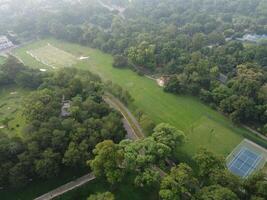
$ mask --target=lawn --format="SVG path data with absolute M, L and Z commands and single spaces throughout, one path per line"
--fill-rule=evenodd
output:
M 24 89 L 13 86 L 8 86 L 10 87 L 4 87 L 0 88 L 0 125 L 1 129 L 6 130 L 8 127 L 8 132 L 11 133 L 19 133 L 21 129 L 25 124 L 25 121 L 21 114 L 21 104 L 23 100 L 23 99 L 29 92 L 30 91 Z M 4 121 L 8 119 L 9 122 L 5 128 L 3 126 L 5 125 Z
M 30 50 L 26 52 L 28 54 L 36 60 L 44 64 L 53 68 L 58 67 L 66 67 L 74 65 L 77 61 L 78 59 L 71 54 L 61 50 L 48 43 L 48 44 L 39 48 Z
M 5 62 L 6 58 L 6 57 L 0 55 L 0 65 L 1 65 Z
M 3 64 L 6 58 L 0 55 L 0 65 Z
M 112 67 L 113 59 L 111 55 L 102 52 L 98 50 L 71 43 L 63 42 L 52 39 L 35 42 L 18 50 L 14 53 L 23 60 L 28 66 L 36 67 L 36 61 L 25 52 L 46 46 L 49 43 L 56 47 L 69 53 L 76 57 L 83 56 L 89 56 L 87 60 L 78 61 L 74 66 L 81 69 L 85 69 L 97 74 L 104 80 L 110 80 L 120 85 L 129 91 L 135 100 L 130 109 L 137 107 L 141 109 L 151 117 L 156 123 L 165 122 L 169 123 L 184 131 L 187 137 L 187 141 L 182 149 L 176 152 L 188 154 L 187 155 L 191 156 L 197 151 L 199 147 L 205 147 L 216 153 L 226 156 L 232 151 L 235 146 L 241 142 L 244 137 L 245 137 L 267 147 L 267 143 L 263 141 L 245 129 L 234 126 L 227 118 L 202 103 L 196 98 L 188 96 L 178 96 L 164 92 L 153 80 L 140 76 L 128 69 L 117 69 Z

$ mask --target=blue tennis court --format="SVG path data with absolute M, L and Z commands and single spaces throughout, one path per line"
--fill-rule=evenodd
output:
M 244 178 L 248 176 L 257 169 L 257 167 L 262 160 L 263 158 L 260 154 L 249 149 L 245 147 L 242 147 L 240 150 L 233 158 L 229 163 L 228 166 L 227 164 L 229 170 L 236 175 L 237 175 Z

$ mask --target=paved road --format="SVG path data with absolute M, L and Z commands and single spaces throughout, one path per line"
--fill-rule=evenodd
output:
M 61 195 L 67 192 L 84 184 L 95 179 L 96 177 L 91 173 L 86 175 L 85 175 L 77 179 L 59 187 L 54 190 L 51 191 L 41 196 L 34 199 L 35 200 L 49 200 Z

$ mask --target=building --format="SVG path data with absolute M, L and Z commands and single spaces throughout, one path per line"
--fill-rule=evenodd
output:
M 5 36 L 0 36 L 0 51 L 6 49 L 10 48 L 14 46 L 12 42 Z
M 228 77 L 225 75 L 221 73 L 220 72 L 217 78 L 217 80 L 221 82 L 222 84 L 226 84 L 228 80 Z
M 65 100 L 65 96 L 63 94 L 62 100 L 61 115 L 61 117 L 69 117 L 71 113 L 70 112 L 71 102 L 69 100 Z

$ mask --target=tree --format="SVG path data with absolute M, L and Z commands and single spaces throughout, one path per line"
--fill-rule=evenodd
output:
M 75 167 L 77 167 L 85 165 L 86 160 L 89 159 L 88 145 L 86 141 L 87 140 L 83 140 L 80 144 L 76 144 L 76 143 L 72 141 L 70 142 L 68 147 L 64 154 L 63 163 L 68 166 Z
M 121 181 L 124 175 L 123 162 L 124 157 L 123 153 L 118 145 L 114 144 L 112 140 L 106 140 L 96 145 L 95 149 L 93 150 L 93 154 L 95 155 L 94 159 L 89 161 L 88 163 L 92 170 L 95 176 L 100 177 L 104 177 L 112 184 L 114 184 Z
M 179 79 L 178 77 L 174 76 L 172 76 L 167 82 L 166 86 L 164 87 L 164 91 L 166 92 L 177 93 L 175 94 L 180 94 L 185 92 L 185 89 L 183 85 Z
M 174 127 L 168 124 L 162 123 L 156 126 L 152 135 L 152 138 L 157 142 L 165 145 L 170 147 L 172 149 L 172 153 L 178 146 L 180 146 L 183 144 L 185 136 L 181 131 L 179 131 Z
M 206 45 L 206 38 L 204 34 L 200 33 L 197 33 L 193 36 L 192 41 L 192 46 L 193 50 L 197 51 L 198 50 L 199 50 Z
M 195 154 L 194 159 L 197 165 L 198 169 L 198 174 L 200 179 L 202 183 L 206 184 L 209 183 L 211 176 L 214 172 L 224 170 L 225 168 L 225 162 L 223 158 L 214 154 L 206 149 L 200 149 L 196 155 Z
M 245 122 L 252 119 L 255 119 L 255 104 L 252 100 L 247 97 L 243 96 L 241 96 L 233 95 L 221 101 L 220 106 L 221 110 L 226 113 L 230 114 L 230 118 L 235 122 Z
M 154 122 L 146 115 L 144 114 L 142 114 L 139 120 L 139 122 L 142 128 L 146 134 L 150 135 L 152 133 L 155 126 Z
M 35 170 L 38 175 L 42 178 L 49 178 L 57 176 L 59 172 L 60 154 L 58 153 L 53 152 L 53 150 L 52 149 L 48 149 L 44 151 L 41 156 L 41 159 L 35 161 Z
M 44 121 L 48 120 L 50 117 L 55 116 L 59 116 L 60 110 L 61 101 L 60 98 L 56 97 L 54 92 L 50 90 L 46 89 L 42 90 L 39 90 L 30 94 L 28 98 L 26 100 L 24 104 L 24 108 L 23 113 L 27 120 L 31 121 L 35 120 Z
M 262 172 L 258 172 L 245 179 L 245 181 L 243 183 L 243 187 L 245 190 L 245 197 L 248 199 L 252 198 L 253 196 L 265 199 L 267 198 L 266 186 L 267 186 L 266 176 L 267 175 Z
M 235 193 L 234 193 L 230 190 L 221 186 L 215 185 L 211 185 L 213 186 L 204 187 L 199 193 L 199 200 L 238 200 L 238 198 Z
M 181 163 L 177 166 L 172 168 L 170 174 L 163 178 L 162 182 L 161 182 L 159 194 L 162 200 L 181 200 L 192 199 L 199 187 L 198 181 L 193 175 L 193 170 L 186 164 Z
M 113 67 L 121 68 L 128 67 L 128 61 L 127 57 L 125 57 L 120 55 L 116 55 L 114 56 Z
M 159 185 L 161 178 L 159 172 L 155 169 L 150 169 L 148 168 L 144 170 L 145 171 L 141 173 L 136 176 L 134 181 L 136 186 L 143 187 L 150 187 Z
M 42 83 L 42 79 L 40 73 L 33 70 L 25 70 L 19 73 L 18 73 L 14 80 L 17 85 L 19 85 L 23 87 L 34 89 L 38 88 L 41 84 Z
M 7 77 L 9 83 L 14 83 L 14 81 L 19 73 L 25 70 L 25 66 L 14 57 L 13 56 L 9 56 L 5 63 L 1 66 L 1 69 L 6 76 L 6 79 Z
M 237 176 L 236 176 L 229 171 L 228 169 L 223 169 L 225 170 L 216 170 L 211 173 L 210 178 L 210 184 L 215 185 L 219 185 L 221 186 L 229 189 L 239 196 L 241 197 L 243 195 L 242 180 Z
M 149 43 L 149 42 L 143 41 L 145 42 L 141 42 L 137 47 L 133 47 L 129 48 L 128 52 L 128 56 L 131 61 L 135 64 L 153 70 L 155 67 L 155 47 L 156 49 L 155 45 Z
M 18 163 L 12 167 L 9 171 L 9 185 L 12 187 L 17 188 L 25 186 L 27 183 L 28 179 L 26 175 L 25 170 L 22 164 Z
M 162 164 L 165 160 L 167 158 L 171 155 L 171 149 L 170 147 L 166 145 L 161 143 L 157 143 L 152 137 L 147 137 L 147 138 L 140 140 L 135 141 L 127 140 L 120 142 L 120 146 L 123 148 L 124 152 L 124 160 L 126 168 L 132 171 L 141 172 L 148 168 L 150 168 L 157 164 Z
M 115 200 L 115 198 L 113 194 L 109 192 L 104 192 L 106 193 L 100 193 L 92 195 L 91 195 L 86 199 L 89 200 Z

